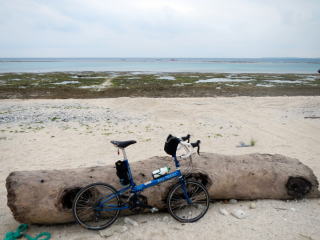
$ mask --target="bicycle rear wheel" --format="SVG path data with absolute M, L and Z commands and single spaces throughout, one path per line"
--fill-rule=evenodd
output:
M 204 185 L 198 182 L 192 181 L 186 181 L 185 183 L 186 191 L 191 202 L 192 203 L 188 203 L 183 190 L 183 186 L 180 182 L 172 188 L 169 192 L 167 200 L 167 207 L 171 215 L 177 220 L 181 222 L 186 223 L 194 222 L 198 220 L 204 216 L 207 211 L 209 207 L 209 195 Z
M 73 214 L 77 222 L 82 226 L 88 229 L 95 230 L 100 230 L 105 228 L 109 226 L 116 221 L 119 215 L 120 210 L 118 209 L 120 205 L 120 201 L 115 189 L 111 186 L 107 184 L 101 183 L 95 183 L 85 187 L 79 191 L 74 200 L 73 205 Z

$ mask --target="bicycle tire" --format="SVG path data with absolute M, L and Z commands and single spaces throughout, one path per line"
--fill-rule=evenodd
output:
M 198 182 L 190 180 L 185 181 L 185 182 L 188 195 L 192 202 L 191 204 L 187 203 L 182 189 L 182 185 L 180 182 L 172 187 L 168 194 L 167 203 L 167 207 L 170 215 L 178 221 L 184 223 L 189 223 L 197 221 L 205 215 L 209 207 L 210 200 L 208 192 L 205 186 Z M 201 211 L 192 218 L 188 218 L 190 215 L 192 208 L 196 208 Z
M 95 183 L 87 186 L 81 189 L 77 194 L 74 200 L 72 209 L 75 220 L 82 226 L 88 229 L 93 230 L 98 230 L 105 229 L 116 221 L 119 216 L 120 209 L 114 210 L 101 210 L 100 201 L 106 196 L 112 194 L 116 194 L 116 189 L 110 185 L 103 183 Z M 114 195 L 116 197 L 106 203 L 111 204 L 114 206 L 120 206 L 120 200 L 118 195 Z M 112 215 L 110 216 L 106 213 L 111 213 Z M 105 206 L 104 202 L 103 208 Z

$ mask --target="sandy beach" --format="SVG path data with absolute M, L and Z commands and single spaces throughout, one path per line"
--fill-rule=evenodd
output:
M 10 172 L 21 170 L 56 169 L 75 168 L 113 164 L 119 157 L 109 140 L 137 140 L 138 143 L 129 147 L 127 153 L 131 162 L 158 155 L 164 155 L 163 146 L 165 139 L 169 133 L 180 136 L 190 133 L 194 140 L 198 139 L 202 140 L 201 151 L 235 155 L 249 153 L 277 153 L 298 159 L 312 169 L 317 177 L 320 178 L 320 96 L 307 96 L 305 97 L 256 97 L 182 98 L 112 98 L 104 99 L 0 100 L 0 212 L 0 236 L 17 228 L 18 224 L 13 218 L 7 204 L 5 180 Z M 192 224 L 182 224 L 176 221 L 167 213 L 146 214 L 129 217 L 138 222 L 139 226 L 126 225 L 128 229 L 122 233 L 116 233 L 107 239 L 263 239 L 320 239 L 320 199 L 304 200 L 297 201 L 255 200 L 256 208 L 250 209 L 251 201 L 240 201 L 235 204 L 219 202 L 211 204 L 208 212 L 202 220 Z M 52 226 L 31 226 L 29 232 L 33 236 L 42 231 L 52 232 L 52 239 L 105 239 L 96 231 L 88 231 L 75 224 L 67 224 Z M 247 218 L 239 220 L 230 215 L 224 216 L 219 211 L 223 208 L 230 212 L 235 209 L 241 209 L 248 214 Z M 251 139 L 257 143 L 252 147 L 236 147 L 241 142 L 250 143 Z M 124 225 L 122 217 L 114 225 Z

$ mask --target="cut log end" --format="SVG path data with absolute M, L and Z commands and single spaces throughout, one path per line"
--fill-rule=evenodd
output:
M 288 195 L 294 197 L 292 198 L 300 199 L 304 198 L 312 189 L 312 185 L 311 182 L 306 179 L 302 177 L 289 177 L 289 178 L 286 185 Z

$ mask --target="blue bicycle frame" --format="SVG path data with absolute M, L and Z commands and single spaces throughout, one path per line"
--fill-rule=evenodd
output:
M 186 200 L 189 204 L 192 203 L 191 200 L 188 195 L 186 189 L 185 181 L 180 170 L 180 164 L 176 156 L 172 156 L 175 163 L 177 170 L 171 173 L 165 175 L 156 179 L 154 179 L 139 185 L 136 185 L 133 178 L 128 160 L 127 161 L 126 155 L 124 149 L 122 149 L 124 157 L 123 163 L 124 162 L 128 170 L 128 174 L 130 183 L 128 186 L 121 189 L 116 192 L 116 193 L 105 196 L 100 200 L 100 204 L 96 210 L 101 211 L 106 211 L 121 210 L 128 209 L 129 207 L 127 203 L 125 206 L 107 205 L 106 203 L 116 197 L 121 195 L 129 190 L 131 190 L 130 192 L 134 194 L 135 194 L 144 190 L 147 188 L 157 185 L 161 183 L 169 180 L 178 177 L 182 187 L 184 194 L 184 196 Z

